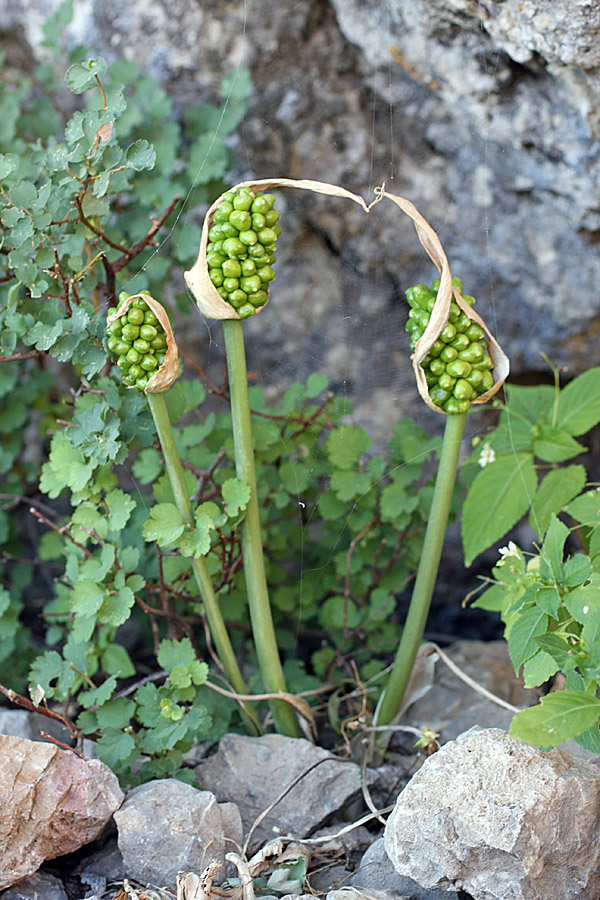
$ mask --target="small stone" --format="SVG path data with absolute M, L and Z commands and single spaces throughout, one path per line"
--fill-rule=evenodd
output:
M 1 900 L 68 900 L 68 896 L 64 889 L 62 882 L 54 876 L 48 873 L 36 872 L 20 881 L 0 894 Z
M 114 816 L 118 831 L 118 843 L 123 859 L 126 876 L 141 883 L 175 887 L 178 871 L 200 873 L 214 859 L 224 864 L 224 855 L 242 843 L 242 827 L 239 813 L 233 803 L 219 804 L 213 793 L 199 790 L 174 778 L 150 782 L 134 789 L 128 795 L 122 807 Z
M 354 763 L 342 761 L 306 740 L 271 734 L 256 738 L 230 734 L 221 739 L 217 753 L 197 766 L 195 772 L 197 780 L 206 788 L 212 791 L 220 801 L 231 800 L 238 804 L 246 835 L 258 816 L 303 772 L 316 763 L 321 763 L 306 774 L 273 809 L 253 832 L 252 847 L 282 834 L 304 839 L 331 815 L 347 805 L 351 798 L 360 791 L 361 781 L 360 768 Z
M 351 879 L 351 885 L 365 892 L 370 896 L 375 892 L 389 898 L 397 900 L 432 900 L 440 897 L 441 891 L 424 888 L 408 876 L 399 874 L 395 869 L 385 850 L 383 838 L 379 838 L 368 848 L 361 860 L 359 867 Z
M 600 893 L 600 776 L 596 767 L 557 748 L 547 753 L 516 740 L 497 728 L 466 734 L 456 741 L 450 742 L 426 760 L 399 797 L 385 828 L 385 848 L 397 872 L 413 878 L 424 887 L 442 887 L 452 891 L 465 890 L 478 900 L 598 900 Z
M 50 743 L 36 742 L 0 734 L 0 875 L 0 888 L 9 886 L 37 870 L 44 860 L 51 859 L 73 852 L 96 838 L 122 801 L 123 795 L 115 775 L 100 761 L 83 759 Z

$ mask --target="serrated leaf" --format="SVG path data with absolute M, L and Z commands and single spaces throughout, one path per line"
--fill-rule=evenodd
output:
M 68 67 L 65 77 L 68 86 L 73 93 L 79 94 L 89 89 L 97 86 L 96 78 L 102 79 L 106 73 L 107 67 L 106 61 L 102 58 L 90 59 L 86 62 L 82 64 L 78 63 Z
M 561 390 L 558 404 L 557 427 L 562 428 L 573 436 L 578 436 L 587 432 L 600 421 L 600 366 L 588 370 L 573 380 Z
M 144 484 L 151 484 L 156 480 L 163 469 L 163 465 L 160 454 L 154 448 L 146 448 L 141 451 L 133 464 L 133 472 L 137 480 Z
M 510 728 L 510 735 L 534 746 L 553 746 L 576 737 L 591 728 L 600 719 L 600 700 L 578 691 L 565 690 L 553 692 L 543 697 L 539 705 L 519 712 L 512 721 Z
M 191 676 L 194 685 L 199 686 L 205 683 L 209 673 L 208 665 L 206 663 L 199 660 L 195 660 L 188 665 L 188 670 Z
M 182 665 L 187 666 L 195 660 L 195 654 L 191 643 L 188 638 L 184 638 L 179 641 L 175 639 L 165 639 L 160 642 L 157 658 L 160 666 L 170 673 L 178 665 Z
M 101 686 L 91 690 L 80 692 L 78 699 L 82 706 L 87 708 L 94 705 L 101 706 L 108 700 L 116 688 L 116 676 L 110 675 Z
M 569 534 L 569 530 L 566 525 L 559 520 L 556 516 L 552 515 L 550 522 L 540 554 L 540 572 L 542 577 L 557 582 L 560 580 L 562 573 L 562 563 L 565 543 Z
M 572 648 L 565 639 L 551 633 L 547 634 L 540 634 L 535 639 L 536 644 L 551 656 L 557 663 L 560 670 L 564 673 L 575 667 L 576 661 L 573 656 Z
M 106 730 L 103 736 L 96 744 L 100 758 L 105 764 L 114 770 L 122 766 L 129 760 L 137 755 L 137 750 L 134 738 L 129 734 L 124 732 L 120 729 L 115 729 L 111 728 Z
M 600 524 L 600 489 L 596 488 L 582 494 L 567 505 L 566 510 L 575 520 L 586 526 L 595 527 Z
M 192 683 L 190 674 L 187 667 L 182 664 L 178 664 L 171 670 L 169 677 L 169 686 L 178 689 L 189 687 Z
M 532 498 L 537 488 L 537 477 L 531 454 L 522 453 L 500 457 L 479 472 L 470 486 L 462 511 L 462 535 L 465 563 L 468 567 L 475 557 L 500 539 L 527 513 Z
M 533 638 L 546 632 L 548 625 L 548 615 L 535 606 L 521 612 L 516 619 L 508 636 L 508 648 L 512 663 L 517 674 L 525 661 L 529 659 L 538 651 L 539 646 Z
M 133 676 L 137 673 L 126 649 L 121 644 L 111 643 L 102 653 L 101 660 L 103 671 L 108 675 L 118 676 L 120 678 L 128 678 Z
M 104 600 L 105 591 L 103 586 L 89 579 L 85 578 L 77 582 L 74 586 L 70 596 L 72 609 L 75 614 L 85 617 L 93 616 L 100 608 Z
M 538 608 L 552 617 L 556 619 L 559 606 L 561 601 L 561 597 L 556 587 L 552 586 L 541 586 L 536 592 L 535 597 L 535 601 Z
M 128 147 L 126 153 L 126 166 L 135 170 L 140 171 L 153 168 L 156 160 L 156 155 L 153 146 L 146 140 L 142 139 L 135 142 Z
M 148 541 L 157 541 L 161 547 L 168 547 L 173 545 L 184 532 L 184 524 L 181 515 L 175 505 L 171 503 L 160 503 L 151 508 L 149 518 L 144 525 L 143 532 L 144 538 Z
M 99 621 L 106 625 L 116 628 L 125 623 L 129 618 L 131 609 L 135 602 L 135 597 L 133 591 L 128 587 L 122 587 L 116 592 L 112 592 L 106 595 L 100 608 L 97 613 Z
M 107 493 L 105 499 L 110 518 L 110 526 L 113 531 L 122 531 L 129 520 L 132 512 L 136 507 L 135 501 L 121 490 L 117 488 Z
M 343 425 L 332 432 L 327 439 L 324 446 L 331 463 L 339 469 L 347 470 L 355 467 L 359 460 L 370 448 L 371 440 L 364 430 L 359 427 Z
M 578 622 L 583 625 L 596 613 L 600 611 L 600 575 L 595 573 L 591 577 L 588 584 L 576 588 L 568 592 L 564 597 L 563 601 L 570 614 Z
M 222 486 L 222 495 L 224 506 L 228 516 L 233 518 L 239 515 L 239 513 L 245 511 L 248 502 L 250 498 L 250 487 L 242 481 L 236 478 L 231 478 L 224 482 Z
M 13 154 L 0 154 L 0 181 L 2 181 L 9 177 L 16 169 L 18 164 L 17 157 Z
M 582 584 L 590 578 L 592 573 L 592 567 L 589 559 L 585 554 L 579 553 L 572 556 L 563 564 L 562 568 L 561 583 L 566 587 L 575 587 Z
M 209 552 L 211 545 L 210 531 L 214 529 L 214 523 L 212 519 L 205 515 L 197 512 L 195 518 L 196 527 L 192 530 L 186 530 L 182 535 L 179 542 L 179 549 L 183 556 L 198 558 L 205 555 Z
M 547 653 L 540 649 L 535 655 L 525 662 L 523 669 L 523 677 L 525 688 L 531 688 L 539 686 L 548 681 L 559 669 L 558 663 Z
M 329 378 L 326 376 L 317 374 L 315 371 L 308 378 L 306 384 L 304 394 L 309 399 L 314 399 L 329 387 Z
M 541 540 L 548 527 L 552 514 L 557 514 L 562 511 L 567 504 L 577 496 L 584 487 L 587 477 L 585 469 L 582 465 L 574 465 L 563 468 L 552 470 L 547 473 L 539 485 L 533 497 L 529 519 L 531 526 Z

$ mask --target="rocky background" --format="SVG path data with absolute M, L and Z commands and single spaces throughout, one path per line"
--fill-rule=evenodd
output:
M 127 56 L 160 78 L 179 110 L 191 103 L 216 100 L 222 75 L 240 65 L 250 68 L 254 86 L 249 112 L 236 140 L 238 167 L 231 179 L 274 175 L 334 181 L 371 199 L 373 187 L 385 181 L 387 188 L 412 200 L 439 232 L 454 273 L 462 276 L 466 291 L 478 296 L 479 309 L 512 359 L 513 378 L 548 372 L 542 352 L 573 374 L 598 363 L 597 337 L 600 330 L 599 254 L 600 8 L 594 0 L 280 0 L 75 0 L 75 19 L 67 34 L 70 44 L 86 43 L 108 60 Z M 331 374 L 335 388 L 351 393 L 361 416 L 383 440 L 393 419 L 406 412 L 429 418 L 417 399 L 408 358 L 403 289 L 435 275 L 409 223 L 392 204 L 382 204 L 369 221 L 349 204 L 288 191 L 289 214 L 272 313 L 250 323 L 250 354 L 267 384 L 284 384 L 315 369 Z M 0 0 L 2 44 L 11 57 L 27 66 L 40 54 L 40 26 L 59 0 Z M 196 337 L 207 345 L 206 326 L 198 317 Z

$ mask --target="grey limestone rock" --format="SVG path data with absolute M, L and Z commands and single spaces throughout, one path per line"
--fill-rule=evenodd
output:
M 253 833 L 252 845 L 289 833 L 298 838 L 305 838 L 330 816 L 345 806 L 360 791 L 361 779 L 359 766 L 351 762 L 344 762 L 306 740 L 272 734 L 257 738 L 231 734 L 222 737 L 217 754 L 200 763 L 195 770 L 196 779 L 207 789 L 213 792 L 220 801 L 233 800 L 238 805 L 246 834 L 258 816 L 293 782 L 295 778 L 314 764 L 319 764 L 306 774 L 274 808 Z
M 351 879 L 351 885 L 371 896 L 373 892 L 388 898 L 411 900 L 433 900 L 440 897 L 443 891 L 425 888 L 406 875 L 398 874 L 385 850 L 383 838 L 379 838 L 368 848 L 361 860 L 359 867 Z
M 122 807 L 114 817 L 118 831 L 118 844 L 122 857 L 126 876 L 145 884 L 174 887 L 178 871 L 191 871 L 199 873 L 213 860 L 224 863 L 224 855 L 242 841 L 241 819 L 233 803 L 219 804 L 213 794 L 207 791 L 202 791 L 174 779 L 167 779 L 150 782 L 134 789 L 128 794 Z
M 475 900 L 597 900 L 600 893 L 600 775 L 596 767 L 558 749 L 546 753 L 517 741 L 498 728 L 472 733 L 446 745 L 426 760 L 399 797 L 385 828 L 385 848 L 396 870 L 415 879 L 422 886 L 468 891 Z
M 68 896 L 60 880 L 49 873 L 37 872 L 28 876 L 6 890 L 0 893 L 1 900 L 43 900 L 68 900 Z

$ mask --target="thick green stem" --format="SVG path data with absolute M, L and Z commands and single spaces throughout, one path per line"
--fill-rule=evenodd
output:
M 204 605 L 210 631 L 218 655 L 230 683 L 236 692 L 245 695 L 249 692 L 241 674 L 220 609 L 207 568 L 205 558 L 192 558 L 191 563 Z M 186 526 L 194 527 L 194 517 L 191 503 L 184 477 L 184 473 L 176 446 L 169 416 L 163 393 L 150 393 L 146 395 L 155 423 L 176 505 Z M 258 731 L 255 724 L 248 716 L 244 715 L 245 724 L 250 733 L 256 735 Z
M 424 542 L 407 617 L 391 673 L 378 709 L 377 725 L 388 725 L 400 710 L 426 624 L 437 576 L 455 482 L 461 445 L 466 419 L 466 413 L 447 416 L 439 464 Z
M 265 686 L 269 693 L 286 692 L 286 687 L 273 624 L 265 574 L 255 470 L 242 320 L 222 320 L 227 357 L 237 477 L 250 487 L 250 497 L 241 529 L 244 570 L 252 628 L 260 669 Z M 297 722 L 291 706 L 283 700 L 273 700 L 271 707 L 277 730 L 281 733 L 291 736 L 299 735 Z

